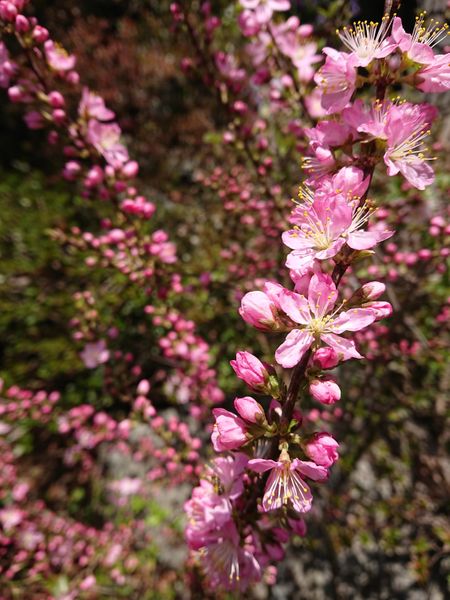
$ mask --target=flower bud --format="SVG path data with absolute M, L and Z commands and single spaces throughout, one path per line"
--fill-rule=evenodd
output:
M 341 399 L 341 391 L 338 385 L 334 379 L 330 377 L 322 377 L 324 378 L 312 380 L 309 385 L 309 391 L 312 397 L 323 404 L 332 405 Z
M 227 410 L 218 408 L 213 410 L 213 414 L 216 420 L 211 438 L 214 449 L 218 452 L 235 449 L 241 446 L 247 441 L 246 428 L 245 422 L 236 415 Z
M 238 413 L 245 421 L 256 424 L 261 424 L 266 420 L 265 415 L 263 407 L 254 399 L 252 397 L 246 396 L 247 397 L 237 398 L 234 401 L 234 406 Z
M 317 367 L 323 369 L 331 369 L 335 367 L 339 362 L 339 356 L 333 348 L 329 347 L 323 347 L 318 349 L 315 353 L 313 357 L 313 364 Z
M 274 302 L 269 298 L 267 294 L 261 291 L 253 291 L 248 293 L 242 298 L 239 312 L 242 318 L 248 323 L 257 329 L 264 331 L 278 330 L 282 324 L 277 315 L 277 308 Z
M 255 356 L 248 352 L 244 351 L 245 352 L 238 352 L 235 360 L 229 361 L 236 374 L 242 380 L 253 390 L 263 392 L 269 379 L 269 374 L 263 363 Z
M 328 467 L 332 465 L 338 460 L 339 456 L 338 452 L 339 444 L 331 435 L 326 432 L 314 433 L 314 435 L 305 446 L 305 452 L 309 458 L 310 458 L 317 464 L 321 466 Z
M 361 288 L 364 300 L 370 300 L 368 301 L 376 300 L 385 292 L 386 286 L 382 282 L 374 281 L 363 285 Z

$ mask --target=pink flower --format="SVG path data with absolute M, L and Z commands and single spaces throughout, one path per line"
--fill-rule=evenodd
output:
M 357 72 L 354 58 L 350 55 L 346 53 L 337 51 L 332 48 L 326 47 L 322 50 L 326 57 L 325 63 L 314 77 L 315 82 L 322 92 L 322 105 L 328 114 L 341 111 L 349 102 L 355 89 Z
M 389 55 L 397 48 L 397 44 L 395 40 L 390 38 L 386 39 L 391 25 L 391 21 L 387 16 L 383 16 L 381 24 L 375 22 L 359 21 L 353 24 L 353 27 L 344 27 L 338 33 L 339 37 L 351 52 L 350 56 L 352 57 L 354 65 L 360 67 L 366 67 L 376 58 L 383 58 Z
M 108 361 L 110 355 L 109 351 L 106 346 L 106 342 L 103 340 L 99 340 L 98 342 L 92 343 L 87 343 L 84 349 L 80 354 L 82 360 L 87 368 L 92 369 Z
M 248 458 L 245 454 L 239 453 L 232 456 L 220 457 L 215 458 L 212 464 L 208 469 L 210 475 L 218 477 L 220 481 L 221 492 L 221 496 L 228 499 L 233 500 L 237 499 L 242 493 L 244 488 L 243 483 L 243 474 L 248 462 Z
M 267 369 L 261 361 L 250 353 L 245 351 L 243 352 L 238 352 L 236 356 L 236 360 L 232 360 L 230 363 L 236 374 L 242 380 L 253 390 L 263 392 L 269 380 L 269 374 Z
M 287 452 L 283 450 L 278 461 L 262 459 L 253 459 L 249 461 L 248 467 L 257 472 L 262 473 L 270 470 L 271 472 L 267 481 L 262 502 L 263 511 L 277 510 L 283 506 L 290 506 L 300 514 L 311 510 L 312 496 L 309 486 L 303 480 L 302 475 L 317 481 L 325 481 L 329 475 L 327 469 L 312 462 L 295 459 L 291 461 Z
M 324 377 L 312 380 L 309 385 L 309 392 L 314 399 L 323 404 L 330 405 L 334 404 L 341 399 L 341 390 L 333 377 Z
M 394 17 L 392 28 L 392 38 L 398 45 L 402 52 L 406 54 L 410 60 L 416 63 L 431 64 L 435 59 L 432 47 L 446 38 L 448 31 L 448 26 L 442 26 L 437 22 L 432 22 L 429 26 L 424 26 L 424 20 L 425 14 L 421 13 L 416 19 L 412 34 L 405 33 L 400 17 Z
M 339 456 L 337 450 L 339 446 L 338 442 L 329 434 L 325 432 L 315 433 L 313 437 L 306 445 L 305 451 L 308 456 L 317 464 L 327 468 L 331 466 L 338 460 Z
M 213 432 L 211 438 L 215 451 L 220 452 L 238 448 L 248 441 L 247 430 L 247 426 L 243 419 L 225 409 L 217 408 L 212 411 L 216 421 L 215 422 Z
M 71 70 L 74 68 L 76 61 L 76 57 L 67 53 L 64 49 L 56 44 L 51 40 L 47 40 L 44 45 L 44 48 L 47 61 L 50 67 L 56 71 L 62 71 L 62 72 Z
M 434 172 L 427 162 L 429 159 L 425 155 L 426 148 L 423 142 L 429 133 L 429 128 L 436 115 L 434 108 L 427 105 L 414 105 L 406 104 L 397 106 L 393 105 L 390 109 L 386 125 L 387 148 L 384 157 L 384 161 L 387 166 L 387 172 L 391 176 L 401 173 L 409 183 L 421 191 L 434 181 Z
M 433 61 L 429 64 L 421 68 L 415 75 L 416 86 L 421 90 L 428 93 L 445 92 L 450 89 L 450 61 L 448 53 L 434 56 Z
M 285 232 L 282 237 L 284 243 L 294 251 L 289 254 L 286 263 L 288 268 L 302 271 L 311 267 L 315 260 L 324 260 L 334 257 L 346 242 L 350 248 L 357 250 L 369 249 L 393 235 L 393 231 L 362 230 L 372 211 L 370 208 L 356 206 L 339 197 L 334 198 L 320 195 L 314 197 L 312 201 L 298 205 L 291 214 L 290 221 L 295 224 L 296 228 Z
M 91 119 L 96 119 L 99 121 L 109 121 L 115 117 L 115 113 L 108 109 L 105 105 L 103 98 L 87 89 L 85 86 L 83 89 L 82 96 L 78 110 L 81 117 L 87 121 Z
M 92 118 L 88 123 L 87 139 L 114 169 L 120 168 L 129 160 L 128 151 L 120 142 L 121 129 L 116 123 L 106 124 L 102 123 Z
M 361 358 L 352 340 L 345 339 L 338 335 L 346 331 L 357 331 L 366 327 L 375 321 L 376 317 L 375 313 L 369 309 L 361 308 L 352 309 L 338 313 L 340 307 L 333 311 L 337 298 L 337 289 L 330 276 L 322 274 L 315 274 L 311 279 L 308 292 L 308 298 L 286 289 L 280 299 L 280 306 L 292 320 L 303 327 L 299 329 L 293 329 L 287 336 L 285 341 L 276 351 L 275 358 L 280 365 L 286 368 L 292 367 L 299 363 L 310 347 L 318 345 L 321 341 L 333 348 L 341 359 Z

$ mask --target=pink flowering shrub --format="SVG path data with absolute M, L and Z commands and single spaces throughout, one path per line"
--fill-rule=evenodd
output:
M 439 432 L 446 378 L 443 356 L 450 308 L 444 285 L 449 227 L 442 201 L 449 183 L 441 150 L 438 107 L 423 93 L 448 91 L 448 61 L 442 45 L 447 28 L 420 15 L 412 32 L 388 1 L 382 21 L 347 24 L 329 7 L 328 19 L 342 28 L 332 37 L 320 17 L 285 0 L 240 0 L 223 7 L 211 4 L 163 3 L 161 21 L 147 8 L 138 9 L 143 24 L 153 30 L 160 46 L 174 52 L 180 68 L 154 57 L 154 74 L 166 70 L 173 88 L 168 101 L 153 92 L 139 105 L 159 104 L 145 134 L 123 97 L 145 90 L 145 62 L 123 55 L 137 39 L 148 54 L 148 32 L 127 15 L 115 36 L 105 36 L 102 60 L 91 61 L 83 45 L 92 43 L 88 19 L 73 30 L 90 32 L 63 47 L 65 31 L 36 17 L 32 1 L 0 0 L 0 84 L 13 119 L 24 118 L 28 146 L 43 146 L 45 190 L 23 230 L 36 229 L 52 246 L 44 269 L 27 263 L 25 288 L 8 274 L 7 336 L 21 339 L 12 316 L 28 293 L 46 312 L 36 329 L 36 317 L 22 312 L 36 339 L 64 315 L 63 343 L 50 369 L 45 346 L 27 362 L 20 341 L 5 353 L 0 403 L 0 584 L 5 598 L 139 598 L 256 597 L 286 583 L 294 596 L 312 597 L 293 566 L 302 556 L 307 580 L 326 551 L 337 598 L 352 580 L 354 543 L 371 543 L 371 531 L 388 557 L 400 534 L 387 518 L 380 526 L 374 515 L 385 513 L 405 523 L 425 521 L 424 493 L 410 482 L 430 479 L 439 488 L 444 472 L 432 447 Z M 427 533 L 403 533 L 414 587 L 441 586 L 446 540 L 438 489 L 429 492 L 437 517 Z M 154 124 L 179 102 L 178 129 L 185 132 L 194 113 L 193 135 L 187 145 Z M 44 270 L 64 263 L 64 277 L 46 291 Z M 70 210 L 50 201 L 54 185 L 70 198 Z M 23 241 L 5 227 L 4 236 L 23 253 Z M 166 163 L 159 178 L 148 164 L 153 159 Z M 108 52 L 112 52 L 116 82 L 107 71 Z M 407 482 L 406 466 L 423 465 Z M 51 220 L 39 229 L 39 214 L 49 212 Z M 415 435 L 426 416 L 435 424 Z

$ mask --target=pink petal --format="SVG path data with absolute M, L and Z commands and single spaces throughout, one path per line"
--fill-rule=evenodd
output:
M 306 251 L 314 247 L 314 239 L 306 237 L 302 231 L 294 229 L 287 231 L 282 234 L 282 240 L 285 245 L 291 249 L 295 250 Z
M 247 465 L 250 469 L 259 473 L 262 473 L 280 466 L 280 463 L 272 460 L 260 459 L 250 459 Z
M 340 356 L 341 360 L 347 360 L 351 358 L 355 358 L 360 359 L 364 357 L 356 350 L 355 343 L 351 340 L 346 339 L 334 334 L 331 333 L 327 334 L 321 334 L 321 340 L 323 341 L 336 351 L 336 353 Z
M 289 269 L 293 269 L 301 271 L 306 272 L 313 267 L 315 258 L 312 250 L 308 255 L 302 251 L 293 250 L 287 257 L 286 261 L 286 265 Z
M 309 478 L 315 481 L 323 481 L 327 479 L 329 475 L 328 471 L 325 467 L 317 465 L 314 461 L 303 461 L 295 458 L 290 466 Z
M 362 250 L 371 248 L 380 242 L 385 240 L 391 237 L 396 232 L 392 231 L 379 231 L 375 230 L 371 231 L 364 231 L 360 230 L 349 234 L 347 242 L 349 246 L 353 249 L 358 250 Z
M 295 322 L 301 324 L 306 325 L 311 321 L 311 317 L 308 300 L 303 296 L 297 293 L 287 290 L 280 297 L 280 308 Z
M 358 331 L 366 327 L 374 322 L 376 318 L 376 314 L 371 309 L 355 308 L 341 313 L 332 323 L 331 328 L 335 333 L 339 334 L 345 331 Z
M 333 242 L 331 246 L 325 250 L 316 253 L 315 258 L 319 260 L 325 260 L 334 257 L 340 250 L 345 243 L 344 239 L 341 238 Z
M 312 344 L 314 339 L 311 333 L 302 330 L 294 329 L 288 334 L 284 343 L 276 350 L 275 357 L 276 360 L 282 367 L 289 368 L 293 367 L 300 362 L 306 352 Z
M 308 299 L 311 311 L 316 317 L 321 317 L 329 312 L 334 307 L 337 297 L 337 292 L 336 287 L 329 275 L 319 273 L 312 276 L 308 291 Z

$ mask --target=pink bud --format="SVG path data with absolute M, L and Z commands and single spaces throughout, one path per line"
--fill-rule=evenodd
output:
M 247 397 L 237 398 L 234 401 L 234 406 L 237 411 L 242 418 L 243 419 L 248 422 L 258 424 L 265 420 L 265 414 L 263 409 L 261 405 L 254 399 L 252 397 L 246 396 Z
M 385 284 L 375 281 L 363 285 L 361 289 L 363 294 L 363 298 L 367 300 L 376 300 L 384 293 L 386 288 Z
M 243 352 L 238 352 L 236 356 L 236 360 L 232 360 L 230 363 L 237 376 L 245 382 L 248 386 L 256 391 L 263 391 L 268 379 L 269 375 L 266 368 L 260 360 L 250 353 L 245 351 Z
M 338 451 L 339 445 L 335 439 L 329 434 L 325 432 L 321 432 L 315 434 L 306 445 L 305 452 L 309 458 L 310 458 L 317 464 L 325 467 L 329 467 L 337 461 L 339 457 Z
M 139 383 L 137 387 L 137 392 L 138 394 L 146 396 L 150 390 L 150 384 L 148 380 L 142 379 Z
M 329 347 L 318 348 L 313 357 L 313 364 L 318 367 L 322 369 L 331 369 L 335 367 L 339 362 L 339 356 L 333 348 Z
M 47 29 L 39 25 L 37 25 L 34 29 L 32 34 L 34 39 L 37 43 L 43 43 L 48 40 L 49 36 L 49 33 Z
M 309 385 L 309 392 L 314 399 L 324 404 L 330 405 L 335 403 L 341 399 L 341 391 L 335 380 L 330 377 L 324 377 L 324 378 L 312 380 Z
M 213 409 L 213 414 L 216 420 L 211 438 L 214 449 L 218 452 L 235 449 L 243 445 L 247 440 L 245 422 L 236 415 L 224 409 Z
M 28 20 L 24 15 L 18 14 L 15 20 L 15 26 L 17 31 L 20 32 L 25 32 L 29 31 L 30 27 L 30 24 Z
M 258 329 L 264 331 L 268 331 L 278 329 L 280 323 L 275 316 L 277 312 L 276 306 L 264 292 L 258 291 L 248 292 L 242 299 L 239 312 L 242 318 L 248 323 Z
M 139 164 L 135 161 L 130 161 L 126 163 L 122 169 L 122 175 L 127 178 L 131 178 L 135 177 L 138 173 L 139 169 Z
M 64 98 L 60 92 L 56 91 L 52 91 L 48 94 L 48 98 L 50 105 L 54 108 L 60 108 L 64 107 L 65 103 L 65 102 Z

